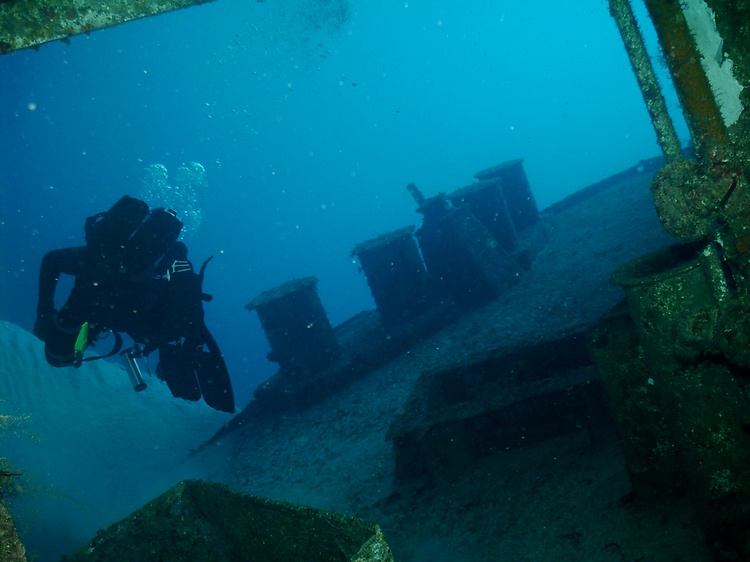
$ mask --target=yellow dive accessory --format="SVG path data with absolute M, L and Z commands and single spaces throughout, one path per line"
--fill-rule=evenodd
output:
M 80 329 L 74 345 L 74 367 L 80 367 L 83 359 L 83 353 L 88 344 L 89 326 L 89 322 L 84 322 Z

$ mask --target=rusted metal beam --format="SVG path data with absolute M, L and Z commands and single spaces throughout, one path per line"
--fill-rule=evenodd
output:
M 705 158 L 705 150 L 728 144 L 727 132 L 720 109 L 712 92 L 710 84 L 701 64 L 701 55 L 698 50 L 679 2 L 667 0 L 645 0 L 646 6 L 657 33 L 680 100 L 684 110 L 686 118 L 699 158 Z
M 41 44 L 56 40 L 66 40 L 71 36 L 115 25 L 136 19 L 208 2 L 213 0 L 108 0 L 97 2 L 88 0 L 0 0 L 0 54 L 30 47 L 37 47 Z

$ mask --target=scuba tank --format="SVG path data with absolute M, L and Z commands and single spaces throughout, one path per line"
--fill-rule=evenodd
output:
M 83 271 L 76 278 L 75 286 L 65 304 L 55 316 L 48 336 L 45 340 L 45 354 L 48 362 L 55 367 L 71 366 L 80 367 L 83 361 L 98 357 L 83 359 L 83 353 L 89 344 L 93 343 L 101 332 L 122 325 L 119 318 L 130 313 L 129 307 L 123 311 L 122 297 L 135 279 L 147 277 L 150 270 L 177 240 L 183 225 L 174 211 L 158 208 L 150 211 L 146 202 L 125 195 L 107 211 L 88 218 L 85 225 L 85 234 L 88 253 Z M 122 337 L 114 330 L 116 340 L 114 349 L 102 357 L 107 357 L 118 353 L 122 346 Z

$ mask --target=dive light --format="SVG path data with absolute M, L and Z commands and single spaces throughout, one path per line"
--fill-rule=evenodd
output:
M 147 385 L 144 381 L 137 358 L 142 356 L 141 351 L 137 346 L 119 353 L 122 358 L 131 383 L 135 391 L 139 392 L 146 389 Z

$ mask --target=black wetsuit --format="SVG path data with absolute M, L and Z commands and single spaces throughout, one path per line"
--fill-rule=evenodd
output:
M 35 335 L 45 342 L 45 356 L 51 365 L 61 367 L 74 365 L 74 343 L 83 324 L 88 322 L 89 344 L 104 330 L 127 334 L 140 344 L 143 356 L 159 349 L 160 362 L 157 366 L 157 376 L 166 381 L 174 397 L 195 401 L 202 397 L 212 408 L 231 413 L 235 408 L 231 381 L 219 347 L 205 325 L 202 302 L 211 298 L 201 292 L 205 265 L 198 274 L 187 259 L 187 248 L 182 242 L 174 242 L 165 255 L 155 264 L 142 271 L 130 274 L 101 258 L 97 251 L 88 246 L 59 249 L 46 254 L 41 263 Z M 58 313 L 55 308 L 54 298 L 58 282 L 62 274 L 75 276 L 75 284 L 68 299 Z
M 155 338 L 163 323 L 161 310 L 168 283 L 156 272 L 159 268 L 166 274 L 166 266 L 156 268 L 133 277 L 126 277 L 99 267 L 91 249 L 85 246 L 52 250 L 44 256 L 40 271 L 38 303 L 37 307 L 38 325 L 55 315 L 54 295 L 60 275 L 65 274 L 76 277 L 75 285 L 65 304 L 57 315 L 57 322 L 61 328 L 78 329 L 85 321 L 97 327 L 99 331 L 106 329 L 127 333 L 137 342 L 146 343 Z

